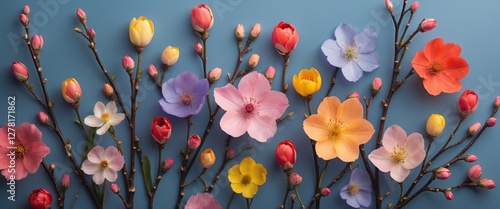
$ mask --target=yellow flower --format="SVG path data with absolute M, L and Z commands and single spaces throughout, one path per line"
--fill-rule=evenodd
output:
M 265 168 L 262 164 L 258 164 L 250 157 L 245 157 L 241 162 L 241 163 L 230 168 L 228 172 L 228 178 L 231 183 L 231 187 L 234 192 L 242 195 L 246 198 L 252 198 L 256 194 L 258 190 L 258 186 L 263 185 L 266 181 L 267 170 Z
M 204 168 L 209 168 L 215 163 L 216 159 L 216 157 L 212 149 L 208 148 L 207 147 L 200 155 L 200 162 Z
M 169 67 L 173 65 L 178 61 L 179 55 L 179 50 L 177 47 L 167 46 L 164 50 L 161 56 L 162 63 L 167 66 L 169 66 Z
M 297 93 L 304 97 L 312 95 L 315 93 L 320 89 L 321 85 L 321 76 L 317 70 L 313 67 L 310 70 L 304 69 L 301 70 L 298 75 L 296 74 L 294 75 L 293 80 L 293 85 Z
M 342 104 L 337 97 L 331 96 L 324 99 L 320 104 L 318 108 L 318 114 L 314 114 L 308 117 L 304 120 L 303 127 L 305 132 L 312 140 L 316 141 L 315 149 L 319 157 L 325 160 L 329 160 L 337 157 L 344 162 L 353 162 L 359 157 L 359 145 L 366 143 L 371 138 L 375 131 L 372 124 L 367 120 L 363 118 L 363 107 L 361 103 L 358 99 L 347 99 Z
M 153 37 L 154 33 L 154 26 L 152 21 L 143 16 L 141 16 L 137 19 L 134 17 L 131 21 L 129 27 L 129 33 L 130 39 L 133 44 L 138 47 L 144 47 L 148 45 Z
M 430 137 L 434 138 L 441 134 L 444 129 L 446 122 L 444 116 L 443 116 L 439 114 L 431 114 L 428 119 L 426 125 L 426 131 Z

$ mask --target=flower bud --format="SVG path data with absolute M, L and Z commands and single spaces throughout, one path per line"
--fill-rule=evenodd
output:
M 43 38 L 41 35 L 36 34 L 34 35 L 33 36 L 31 41 L 31 45 L 33 49 L 36 53 L 40 51 L 42 48 L 44 43 Z
M 216 157 L 212 149 L 208 148 L 207 148 L 200 154 L 200 158 L 199 159 L 202 166 L 206 169 L 210 168 L 215 163 L 216 159 Z
M 195 52 L 199 55 L 201 56 L 203 52 L 203 47 L 200 42 L 196 42 L 194 46 Z
M 75 78 L 69 78 L 62 82 L 61 87 L 63 97 L 67 103 L 71 104 L 75 109 L 79 106 L 81 95 L 82 97 L 82 90 L 78 82 Z
M 54 170 L 56 167 L 54 163 L 51 163 L 49 166 L 50 171 L 51 170 Z
M 385 4 L 387 9 L 389 12 L 393 12 L 393 8 L 394 8 L 392 1 L 388 0 L 385 0 Z
M 114 94 L 114 90 L 112 86 L 110 84 L 106 83 L 103 86 L 103 91 L 104 95 L 111 99 L 113 98 Z
M 179 55 L 180 53 L 178 48 L 177 47 L 167 46 L 164 50 L 161 56 L 162 63 L 167 66 L 169 67 L 173 65 L 178 61 Z
M 419 2 L 417 1 L 413 2 L 410 6 L 410 9 L 412 13 L 415 13 L 417 10 L 419 6 Z
M 322 196 L 325 197 L 329 195 L 330 193 L 330 189 L 326 187 L 322 189 L 321 192 Z
M 30 7 L 27 5 L 26 4 L 23 8 L 23 14 L 28 15 L 29 15 L 30 11 Z
M 94 29 L 92 28 L 88 28 L 87 30 L 87 34 L 90 40 L 93 40 L 95 36 L 95 34 L 96 34 Z
M 291 174 L 289 178 L 290 182 L 293 186 L 295 186 L 299 185 L 302 181 L 302 177 L 297 173 L 292 173 L 294 174 Z
M 256 23 L 252 28 L 251 30 L 249 39 L 252 40 L 256 39 L 260 34 L 261 30 L 261 26 L 260 23 Z
M 450 189 L 448 189 L 444 191 L 444 196 L 445 194 L 446 199 L 451 200 L 452 200 L 454 196 L 453 195 L 453 194 Z
M 228 159 L 230 159 L 234 158 L 235 150 L 233 149 L 229 149 L 231 150 L 228 150 L 226 154 Z
M 201 139 L 199 135 L 198 134 L 195 134 L 191 135 L 187 142 L 188 144 L 189 149 L 193 150 L 197 149 L 200 145 L 201 143 Z
M 258 54 L 252 54 L 249 59 L 248 64 L 248 68 L 251 69 L 255 68 L 258 65 L 260 57 Z
M 479 183 L 480 186 L 486 189 L 491 189 L 495 188 L 495 182 L 493 180 L 486 178 L 484 178 L 480 180 Z
M 475 181 L 479 179 L 481 177 L 482 173 L 482 169 L 480 165 L 475 165 L 471 167 L 468 172 L 468 177 L 471 181 Z
M 115 183 L 111 183 L 110 188 L 112 192 L 116 194 L 119 193 L 120 189 L 118 185 Z
M 295 146 L 292 141 L 288 140 L 284 140 L 277 145 L 275 152 L 275 156 L 278 163 L 283 169 L 283 170 L 287 171 L 287 172 L 292 170 L 294 165 L 296 161 L 296 151 Z
M 19 19 L 20 21 L 25 27 L 28 26 L 29 23 L 29 19 L 27 15 L 25 14 L 20 14 Z
M 449 169 L 442 167 L 441 167 L 437 169 L 434 174 L 436 178 L 443 180 L 448 179 L 451 175 L 451 173 Z
M 122 58 L 122 66 L 126 71 L 130 73 L 130 71 L 131 73 L 134 67 L 135 67 L 135 63 L 133 59 L 130 56 L 126 55 Z
M 46 125 L 50 125 L 50 120 L 48 116 L 45 112 L 41 111 L 39 111 L 37 115 L 38 120 L 43 124 Z
M 191 20 L 193 28 L 198 32 L 203 33 L 209 30 L 213 25 L 214 20 L 212 11 L 209 6 L 208 6 L 204 4 L 200 4 L 192 9 L 191 12 Z
M 152 21 L 146 17 L 142 16 L 138 17 L 140 18 L 132 18 L 129 25 L 129 38 L 131 42 L 135 47 L 137 52 L 141 52 L 151 41 L 154 35 L 154 25 Z
M 86 20 L 87 17 L 85 12 L 80 8 L 78 8 L 76 14 L 78 18 L 82 24 L 85 24 Z
M 222 69 L 218 67 L 214 68 L 213 70 L 209 71 L 208 75 L 208 79 L 210 83 L 213 83 L 219 79 L 221 75 L 222 71 Z
M 372 82 L 371 88 L 372 94 L 372 95 L 376 95 L 380 90 L 382 86 L 382 79 L 378 77 L 376 77 Z
M 465 90 L 460 97 L 458 103 L 460 113 L 462 118 L 466 118 L 476 110 L 478 102 L 478 95 L 473 91 L 469 90 Z
M 470 163 L 471 162 L 476 162 L 478 159 L 478 157 L 472 154 L 469 154 L 465 156 L 464 159 L 465 161 Z
M 471 136 L 475 134 L 481 127 L 481 123 L 477 122 L 473 124 L 474 125 L 469 126 L 467 133 L 468 136 Z
M 150 64 L 147 69 L 148 73 L 152 78 L 156 80 L 158 77 L 158 72 L 156 67 L 154 66 L 156 65 Z
M 170 158 L 168 158 L 165 160 L 164 161 L 162 164 L 162 171 L 165 172 L 169 170 L 173 165 L 174 164 L 174 160 L 171 156 Z
M 357 92 L 353 92 L 349 94 L 346 98 L 347 99 L 353 99 L 351 98 L 358 99 L 359 101 L 360 96 L 361 95 Z
M 61 180 L 61 186 L 63 189 L 63 190 L 67 189 L 70 185 L 70 175 L 68 174 L 64 174 Z
M 276 50 L 280 55 L 287 56 L 294 50 L 298 42 L 299 38 L 299 34 L 296 29 L 292 24 L 285 22 L 279 22 L 274 28 L 272 34 L 272 42 Z
M 244 39 L 245 35 L 245 31 L 243 25 L 239 24 L 238 24 L 235 30 L 235 36 L 237 41 L 240 42 Z
M 446 120 L 445 119 L 442 115 L 438 114 L 431 114 L 427 121 L 426 126 L 426 131 L 427 133 L 432 139 L 436 137 L 442 133 L 444 129 L 446 124 Z
M 23 63 L 19 62 L 16 61 L 11 64 L 11 71 L 14 77 L 18 80 L 22 82 L 26 82 L 29 77 L 28 69 L 27 68 Z
M 160 145 L 165 145 L 170 137 L 172 132 L 172 126 L 170 121 L 165 117 L 161 116 L 159 117 L 155 117 L 152 122 L 150 131 L 153 138 L 159 146 Z
M 276 70 L 275 69 L 273 66 L 269 66 L 266 70 L 265 73 L 265 77 L 268 79 L 269 83 L 272 83 L 273 79 L 274 79 Z
M 496 125 L 496 123 L 497 119 L 493 117 L 489 117 L 491 118 L 488 118 L 486 123 L 488 127 L 492 127 Z
M 52 197 L 51 193 L 48 190 L 41 188 L 37 189 L 36 189 L 31 192 L 28 198 L 29 203 L 33 209 L 43 209 L 50 208 L 50 207 L 52 203 Z
M 421 22 L 419 26 L 419 30 L 422 32 L 427 32 L 433 30 L 437 25 L 437 21 L 435 19 L 429 18 L 430 19 L 425 19 Z
M 494 101 L 494 109 L 497 110 L 498 110 L 498 109 L 500 106 L 500 96 L 497 96 Z

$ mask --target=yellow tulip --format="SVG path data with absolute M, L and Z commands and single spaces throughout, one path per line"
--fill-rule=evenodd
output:
M 148 45 L 153 37 L 154 33 L 154 26 L 152 21 L 143 16 L 141 16 L 137 19 L 134 17 L 131 21 L 129 27 L 129 34 L 131 42 L 137 47 L 141 47 L 142 48 Z
M 442 133 L 445 127 L 446 123 L 445 119 L 442 115 L 438 114 L 431 114 L 428 119 L 427 122 L 426 127 L 426 131 L 431 138 L 432 138 L 436 137 Z
M 209 168 L 215 163 L 216 159 L 216 157 L 212 149 L 208 148 L 207 147 L 200 155 L 200 162 L 204 168 Z
M 167 66 L 169 67 L 173 65 L 178 61 L 179 55 L 179 50 L 177 47 L 167 46 L 164 50 L 161 56 L 162 63 Z
M 307 69 L 303 69 L 298 73 L 300 74 L 295 74 L 293 78 L 293 85 L 297 93 L 304 97 L 306 97 L 312 95 L 318 91 L 320 89 L 321 85 L 321 76 L 317 70 L 313 67 L 309 70 Z

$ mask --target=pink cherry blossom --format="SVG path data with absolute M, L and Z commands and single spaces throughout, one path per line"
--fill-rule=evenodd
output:
M 242 135 L 246 132 L 253 138 L 260 142 L 265 142 L 276 133 L 277 127 L 276 121 L 284 112 L 287 108 L 289 104 L 287 97 L 281 92 L 272 90 L 268 80 L 264 75 L 254 71 L 243 77 L 240 82 L 237 89 L 231 83 L 219 88 L 215 88 L 214 95 L 216 103 L 223 109 L 227 111 L 222 117 L 220 123 L 222 130 L 233 137 L 238 137 Z
M 33 124 L 27 123 L 23 123 L 16 127 L 12 127 L 5 124 L 0 130 L 0 170 L 2 170 L 2 174 L 8 181 L 14 173 L 15 180 L 20 180 L 26 177 L 30 173 L 35 173 L 37 170 L 43 158 L 50 153 L 50 148 L 45 145 L 42 141 L 42 134 L 38 128 Z M 11 157 L 15 157 L 15 172 L 9 171 Z M 13 144 L 10 143 L 12 136 L 10 133 L 15 133 Z
M 222 207 L 218 202 L 213 196 L 212 194 L 208 193 L 199 193 L 191 196 L 187 202 L 185 206 L 185 209 L 222 209 Z
M 419 165 L 423 160 L 425 156 L 424 144 L 424 140 L 422 135 L 418 133 L 413 133 L 407 136 L 405 131 L 398 125 L 393 125 L 385 131 L 382 142 L 383 146 L 371 152 L 368 157 L 373 164 L 382 172 L 390 172 L 390 176 L 397 182 L 403 182 L 410 172 L 410 170 Z
M 111 182 L 116 181 L 117 177 L 117 171 L 121 170 L 124 164 L 124 158 L 115 147 L 111 146 L 105 149 L 101 146 L 96 146 L 88 153 L 87 158 L 82 165 L 82 169 L 85 173 L 89 175 L 93 175 L 93 181 L 99 185 L 103 183 L 105 179 Z

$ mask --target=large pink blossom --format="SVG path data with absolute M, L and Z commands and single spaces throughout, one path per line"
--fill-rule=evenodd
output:
M 82 169 L 86 174 L 93 175 L 93 181 L 99 185 L 103 183 L 106 178 L 110 182 L 116 181 L 117 177 L 117 171 L 121 170 L 124 164 L 124 158 L 114 146 L 110 146 L 105 149 L 101 146 L 96 146 L 88 153 L 87 158 L 82 165 Z
M 199 193 L 191 196 L 188 200 L 185 206 L 185 209 L 222 209 L 222 207 L 218 202 L 213 196 L 212 194 L 208 193 Z
M 242 135 L 246 132 L 253 138 L 260 142 L 265 142 L 276 133 L 277 127 L 276 120 L 282 115 L 289 105 L 287 97 L 281 92 L 272 90 L 268 80 L 264 75 L 254 71 L 243 77 L 240 82 L 237 89 L 231 84 L 218 88 L 214 89 L 214 95 L 216 103 L 223 109 L 227 111 L 221 119 L 220 124 L 223 131 L 234 137 L 238 137 Z
M 33 124 L 27 123 L 26 122 L 16 127 L 9 127 L 6 123 L 0 130 L 0 170 L 2 170 L 2 175 L 8 180 L 10 179 L 12 174 L 16 180 L 20 180 L 26 177 L 30 173 L 35 173 L 39 167 L 42 160 L 46 155 L 50 153 L 50 148 L 45 145 L 42 141 L 42 134 L 38 128 Z

